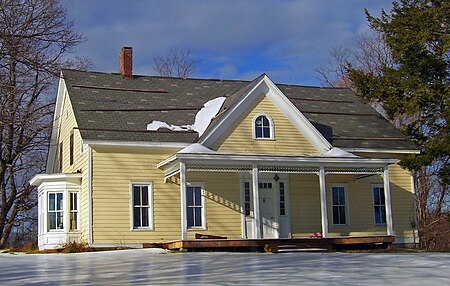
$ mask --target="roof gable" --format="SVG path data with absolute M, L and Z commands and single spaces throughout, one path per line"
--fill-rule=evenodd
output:
M 320 153 L 302 133 L 294 125 L 286 116 L 284 112 L 279 109 L 267 96 L 261 94 L 255 102 L 256 106 L 252 106 L 251 109 L 242 114 L 241 118 L 230 128 L 229 132 L 225 133 L 222 139 L 217 142 L 221 145 L 216 149 L 220 152 L 245 153 L 262 154 L 292 154 L 314 156 L 320 155 Z M 262 115 L 269 119 L 273 138 L 268 139 L 259 139 L 255 138 L 254 125 L 255 120 Z
M 199 143 L 214 149 L 218 147 L 220 141 L 223 140 L 223 136 L 237 122 L 241 119 L 241 115 L 248 111 L 262 95 L 266 96 L 278 109 L 282 111 L 292 124 L 297 128 L 300 133 L 304 135 L 311 144 L 322 154 L 331 149 L 331 145 L 322 135 L 279 89 L 267 75 L 263 74 L 238 92 L 237 95 L 233 95 L 232 102 L 226 111 L 214 122 L 210 126 L 199 140 Z M 224 105 L 228 104 L 225 101 Z

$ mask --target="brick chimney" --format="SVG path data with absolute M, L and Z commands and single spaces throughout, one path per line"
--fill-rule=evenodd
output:
M 123 47 L 120 52 L 119 58 L 120 64 L 120 72 L 122 76 L 123 77 L 127 79 L 132 79 L 133 74 L 132 71 L 132 61 L 133 63 L 132 56 L 132 51 L 133 51 L 132 47 Z

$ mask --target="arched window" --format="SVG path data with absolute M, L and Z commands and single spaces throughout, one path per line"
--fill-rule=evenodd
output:
M 255 138 L 260 139 L 273 139 L 273 127 L 272 120 L 268 117 L 265 115 L 260 115 L 259 117 L 258 115 L 254 121 L 254 134 Z

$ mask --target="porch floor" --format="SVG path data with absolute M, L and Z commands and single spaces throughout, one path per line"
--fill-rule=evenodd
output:
M 363 249 L 386 248 L 390 247 L 395 240 L 395 236 L 381 235 L 375 236 L 349 236 L 322 238 L 297 238 L 275 239 L 206 239 L 184 240 L 179 240 L 160 243 L 148 243 L 144 244 L 144 248 L 159 247 L 170 250 L 201 251 L 236 251 L 241 252 L 254 251 L 275 253 L 285 251 L 305 250 L 314 251 L 328 251 L 344 249 Z

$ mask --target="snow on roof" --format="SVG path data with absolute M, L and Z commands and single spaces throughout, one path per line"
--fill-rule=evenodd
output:
M 174 125 L 170 125 L 165 122 L 161 121 L 154 120 L 154 121 L 147 125 L 147 130 L 157 131 L 159 128 L 166 128 L 173 131 L 188 131 L 192 130 L 192 129 L 191 125 L 186 125 L 180 126 Z
M 195 118 L 195 122 L 191 125 L 184 125 L 180 126 L 176 125 L 170 125 L 166 122 L 154 120 L 149 124 L 147 126 L 147 130 L 155 131 L 161 128 L 166 128 L 173 131 L 195 131 L 199 133 L 199 136 L 201 136 L 207 128 L 211 121 L 217 114 L 226 98 L 224 97 L 219 97 L 208 101 L 205 103 L 203 108 L 196 114 Z
M 216 153 L 216 152 L 206 147 L 199 143 L 194 143 L 190 145 L 179 151 L 178 153 Z
M 321 156 L 326 157 L 359 157 L 355 155 L 349 152 L 348 152 L 336 147 L 333 147 L 332 149 L 328 151 L 324 154 Z

